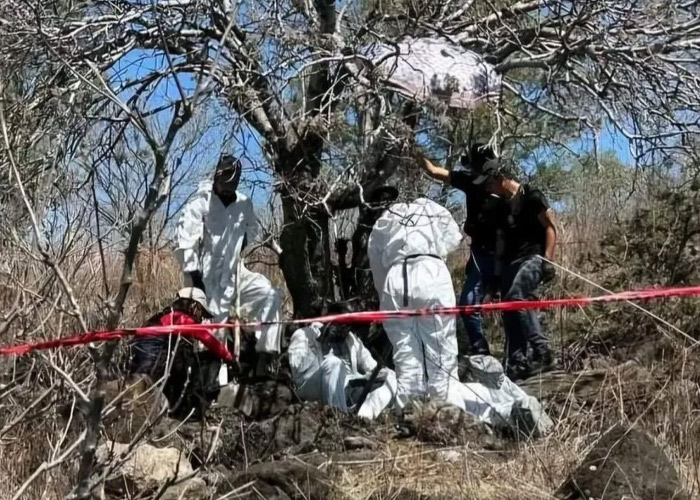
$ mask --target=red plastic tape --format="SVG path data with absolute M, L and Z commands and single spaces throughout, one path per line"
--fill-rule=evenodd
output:
M 313 323 L 361 324 L 428 315 L 468 315 L 477 312 L 506 312 L 520 310 L 543 309 L 565 307 L 588 306 L 597 302 L 637 301 L 675 297 L 700 296 L 700 286 L 676 288 L 656 288 L 616 293 L 603 296 L 525 301 L 501 302 L 470 306 L 392 311 L 367 311 L 312 318 L 283 321 L 278 323 L 297 325 Z M 200 341 L 212 352 L 225 361 L 231 361 L 233 357 L 226 347 L 211 334 L 212 330 L 223 328 L 232 328 L 232 323 L 161 326 L 93 332 L 60 339 L 0 348 L 0 355 L 25 355 L 35 351 L 74 346 L 99 341 L 109 341 L 131 336 L 163 336 L 173 334 L 178 334 Z M 244 327 L 258 327 L 276 323 L 251 322 L 240 325 Z
M 207 325 L 207 329 L 196 328 L 204 325 L 190 325 L 186 326 L 174 325 L 165 327 L 148 327 L 111 331 L 100 331 L 47 341 L 0 348 L 0 355 L 25 355 L 35 351 L 83 345 L 93 342 L 117 340 L 128 336 L 164 336 L 172 334 L 177 334 L 200 341 L 207 349 L 215 354 L 224 361 L 231 361 L 233 357 L 226 347 L 213 336 L 208 330 L 214 329 L 214 325 Z

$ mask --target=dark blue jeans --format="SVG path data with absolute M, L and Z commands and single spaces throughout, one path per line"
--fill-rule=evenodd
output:
M 533 310 L 516 311 L 506 312 L 502 315 L 506 337 L 506 354 L 509 366 L 524 366 L 527 362 L 528 345 L 532 348 L 534 359 L 549 351 L 549 344 L 547 336 L 540 323 L 537 312 Z M 502 285 L 502 296 L 504 301 L 520 301 L 537 299 L 536 291 L 542 280 L 542 260 L 537 256 L 530 256 L 512 261 L 504 270 Z
M 487 287 L 493 278 L 495 267 L 495 257 L 493 252 L 483 251 L 472 251 L 465 272 L 465 280 L 459 302 L 460 307 L 482 304 Z M 489 354 L 489 347 L 483 333 L 481 313 L 476 313 L 469 315 L 463 315 L 462 319 L 467 333 L 472 354 Z

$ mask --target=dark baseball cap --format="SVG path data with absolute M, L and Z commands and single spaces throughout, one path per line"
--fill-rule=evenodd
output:
M 503 170 L 503 165 L 499 160 L 495 159 L 490 159 L 485 162 L 481 168 L 475 171 L 475 176 L 472 181 L 472 184 L 479 185 L 486 181 L 489 177 L 499 175 Z
M 237 172 L 241 170 L 241 164 L 239 159 L 232 155 L 228 154 L 225 154 L 221 156 L 216 168 L 217 172 Z

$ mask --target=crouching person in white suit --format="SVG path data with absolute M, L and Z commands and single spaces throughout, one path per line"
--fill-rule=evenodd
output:
M 396 377 L 393 371 L 383 367 L 373 381 L 371 375 L 377 366 L 377 362 L 358 337 L 351 332 L 346 325 L 324 325 L 320 323 L 314 323 L 307 327 L 296 330 L 291 338 L 288 349 L 290 367 L 299 398 L 306 401 L 320 401 L 344 412 L 352 411 L 359 402 L 358 416 L 367 419 L 374 419 L 388 406 L 393 403 L 397 387 Z M 369 390 L 364 402 L 359 401 L 366 388 Z M 328 313 L 335 313 L 331 308 Z
M 429 309 L 437 307 L 454 307 L 456 302 L 452 279 L 445 260 L 448 254 L 457 249 L 462 238 L 459 227 L 448 210 L 429 199 L 420 198 L 410 203 L 395 203 L 385 210 L 374 225 L 368 243 L 368 256 L 375 286 L 379 295 L 382 310 L 397 311 L 408 309 Z M 427 396 L 447 399 L 452 385 L 459 385 L 458 377 L 456 324 L 454 316 L 429 314 L 422 316 L 389 319 L 382 322 L 393 347 L 393 358 L 398 381 L 397 407 L 402 410 L 410 400 Z

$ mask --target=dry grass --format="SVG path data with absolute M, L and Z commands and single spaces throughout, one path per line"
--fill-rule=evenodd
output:
M 339 486 L 354 500 L 418 499 L 513 500 L 552 499 L 555 491 L 582 460 L 598 437 L 618 422 L 636 426 L 648 432 L 667 453 L 679 471 L 682 483 L 693 499 L 699 499 L 698 453 L 700 449 L 700 426 L 697 421 L 700 403 L 697 397 L 691 398 L 674 384 L 662 384 L 662 390 L 642 379 L 636 386 L 626 379 L 627 388 L 621 389 L 621 379 L 611 376 L 584 408 L 575 408 L 570 404 L 549 405 L 550 414 L 558 417 L 555 429 L 547 438 L 533 442 L 516 444 L 501 450 L 485 450 L 472 443 L 461 443 L 457 446 L 433 447 L 414 442 L 393 442 L 374 460 L 339 464 Z M 564 400 L 576 398 L 573 392 L 567 398 L 564 394 Z
M 436 448 L 416 443 L 398 443 L 392 446 L 390 456 L 382 457 L 382 461 L 345 465 L 340 477 L 340 487 L 355 499 L 390 499 L 402 492 L 413 492 L 433 498 L 492 499 L 517 499 L 550 498 L 551 493 L 565 478 L 567 473 L 576 463 L 577 451 L 583 445 L 573 440 L 562 441 L 556 432 L 551 437 L 533 444 L 523 445 L 513 451 L 491 451 L 475 448 L 469 445 Z
M 521 443 L 512 449 L 494 451 L 481 448 L 477 443 L 461 442 L 450 447 L 440 448 L 415 442 L 388 440 L 371 460 L 336 464 L 338 485 L 351 499 L 440 498 L 527 500 L 535 498 L 547 499 L 588 451 L 592 442 L 603 431 L 618 422 L 632 423 L 647 431 L 665 448 L 680 471 L 684 483 L 693 498 L 700 498 L 700 393 L 697 383 L 700 373 L 693 363 L 695 352 L 681 350 L 658 362 L 657 371 L 645 368 L 650 376 L 631 379 L 609 376 L 595 398 L 583 400 L 564 388 L 563 395 L 553 399 L 549 409 L 558 424 L 552 435 L 535 443 Z M 37 409 L 35 418 L 29 419 L 0 436 L 0 500 L 8 499 L 36 468 L 56 457 L 64 430 L 64 422 L 56 414 L 57 405 L 73 400 L 70 391 L 63 384 L 58 399 L 43 402 Z M 171 253 L 144 254 L 139 259 L 134 283 L 125 308 L 123 325 L 136 325 L 169 302 L 182 283 L 180 272 Z M 22 299 L 27 315 L 19 321 L 17 330 L 22 335 L 4 337 L 3 343 L 30 338 L 50 338 L 73 333 L 79 330 L 74 318 L 50 302 L 42 302 L 25 293 Z M 99 297 L 105 294 L 99 255 L 92 254 L 81 263 L 69 263 L 80 270 L 70 278 L 90 328 L 102 327 L 104 312 Z M 34 376 L 17 390 L 27 391 L 22 398 L 0 397 L 1 425 L 5 425 L 30 404 L 40 388 L 57 379 L 41 356 L 35 356 Z M 41 476 L 26 493 L 24 498 L 63 498 L 74 474 L 72 461 Z M 568 346 L 587 319 L 587 311 L 561 311 L 547 315 L 556 344 Z M 90 384 L 90 365 L 83 348 L 50 355 L 57 364 L 80 367 L 78 382 L 84 388 Z M 13 278 L 20 277 L 28 290 L 36 289 L 47 274 L 37 266 L 19 260 L 11 262 Z M 277 287 L 283 283 L 279 269 L 263 254 L 251 268 L 267 275 Z M 466 247 L 449 258 L 457 286 L 461 282 L 468 253 Z M 16 282 L 0 282 L 0 305 L 7 311 L 16 296 Z M 118 284 L 121 261 L 113 255 L 107 266 L 107 280 L 112 290 Z M 561 262 L 575 263 L 579 257 L 574 245 L 563 245 Z M 487 321 L 493 340 L 500 338 L 500 325 L 496 317 Z M 560 277 L 555 295 L 566 295 L 567 278 Z M 37 318 L 50 318 L 40 329 L 35 329 Z

